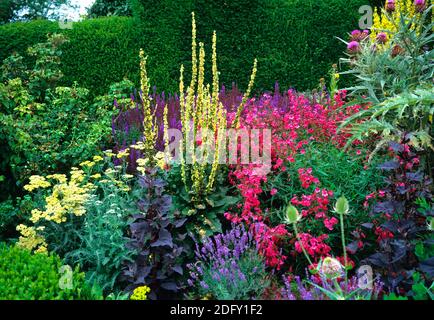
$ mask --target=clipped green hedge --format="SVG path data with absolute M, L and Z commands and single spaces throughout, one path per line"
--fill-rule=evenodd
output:
M 110 84 L 128 77 L 138 85 L 138 50 L 142 46 L 149 57 L 148 70 L 152 82 L 161 90 L 173 92 L 178 90 L 179 67 L 182 62 L 189 71 L 190 58 L 191 12 L 195 10 L 198 27 L 198 40 L 206 43 L 208 64 L 210 62 L 212 30 L 216 30 L 218 34 L 218 51 L 221 80 L 226 86 L 236 81 L 243 89 L 248 82 L 254 57 L 259 59 L 256 90 L 272 89 L 276 80 L 284 87 L 295 87 L 300 90 L 310 89 L 316 86 L 320 78 L 326 75 L 332 64 L 337 62 L 345 47 L 335 36 L 343 36 L 357 26 L 358 10 L 368 0 L 329 0 L 325 1 L 309 0 L 242 0 L 220 1 L 192 0 L 131 0 L 135 17 L 112 17 L 86 20 L 75 24 L 72 30 L 65 29 L 61 30 L 56 22 L 41 21 L 8 24 L 0 27 L 0 60 L 4 60 L 14 49 L 22 54 L 29 45 L 44 41 L 46 32 L 66 32 L 71 41 L 65 45 L 62 70 L 65 74 L 64 85 L 71 85 L 73 81 L 78 81 L 80 85 L 91 89 L 91 95 L 99 95 L 107 91 Z
M 247 85 L 254 57 L 258 58 L 258 71 L 256 85 L 256 90 L 268 90 L 273 88 L 276 80 L 285 88 L 294 87 L 300 90 L 311 89 L 317 85 L 321 77 L 326 76 L 332 64 L 337 62 L 345 47 L 335 36 L 345 37 L 346 33 L 356 28 L 359 17 L 358 9 L 362 5 L 366 4 L 368 0 L 330 0 L 326 1 L 308 0 L 233 0 L 229 1 L 183 0 L 176 1 L 176 6 L 172 0 L 161 0 L 157 2 L 150 0 L 132 0 L 142 6 L 142 10 L 135 8 L 136 15 L 144 25 L 145 33 L 149 33 L 158 26 L 159 33 L 150 37 L 148 45 L 152 48 L 165 48 L 168 52 L 161 53 L 173 61 L 174 65 L 168 64 L 166 75 L 170 75 L 170 79 L 176 83 L 180 63 L 184 63 L 188 70 L 190 58 L 190 33 L 191 27 L 190 12 L 194 11 L 196 15 L 198 41 L 205 42 L 209 64 L 211 51 L 210 45 L 213 30 L 217 30 L 218 42 L 217 46 L 219 69 L 221 73 L 220 80 L 228 86 L 234 81 L 238 83 L 242 89 Z M 173 50 L 174 44 L 178 48 Z

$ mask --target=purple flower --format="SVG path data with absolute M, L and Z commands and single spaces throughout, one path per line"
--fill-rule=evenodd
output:
M 416 12 L 420 12 L 419 13 L 425 10 L 426 6 L 426 1 L 424 0 L 415 0 L 414 3 L 416 11 Z
M 206 290 L 210 288 L 209 287 L 204 281 L 201 281 L 200 284 L 202 288 Z
M 386 5 L 386 10 L 387 12 L 391 12 L 395 11 L 396 6 L 395 1 L 396 0 L 387 0 Z
M 376 38 L 377 42 L 381 44 L 385 44 L 387 41 L 387 34 L 384 32 L 382 32 L 378 34 Z
M 356 53 L 360 52 L 360 46 L 359 42 L 355 41 L 351 41 L 347 46 L 348 52 L 353 54 Z

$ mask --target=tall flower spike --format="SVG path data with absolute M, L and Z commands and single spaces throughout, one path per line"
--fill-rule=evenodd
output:
M 158 134 L 157 127 L 155 122 L 156 120 L 152 112 L 151 108 L 151 104 L 149 96 L 150 81 L 149 80 L 146 69 L 147 57 L 145 57 L 143 49 L 140 49 L 139 55 L 140 59 L 141 89 L 141 101 L 143 105 L 143 111 L 144 115 L 143 122 L 145 142 L 144 143 L 145 148 L 144 149 L 145 156 L 150 159 L 152 159 L 155 152 L 155 144 L 156 138 Z
M 254 84 L 255 79 L 257 71 L 257 59 L 255 59 L 248 87 L 244 95 L 243 96 L 241 103 L 238 107 L 235 119 L 233 125 L 234 128 L 238 128 L 240 123 L 240 117 L 249 97 Z

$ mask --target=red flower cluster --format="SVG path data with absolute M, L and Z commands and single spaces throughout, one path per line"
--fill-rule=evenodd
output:
M 340 108 L 345 104 L 346 92 L 341 91 L 325 105 L 316 102 L 290 89 L 284 96 L 277 92 L 273 95 L 265 94 L 259 100 L 251 99 L 246 106 L 241 117 L 240 127 L 247 130 L 256 129 L 270 129 L 272 134 L 271 148 L 272 166 L 273 173 L 285 171 L 288 164 L 295 162 L 296 154 L 305 154 L 304 147 L 312 141 L 331 141 L 340 147 L 345 145 L 349 136 L 347 133 L 337 133 L 337 128 L 342 120 L 360 110 L 361 106 L 357 105 L 345 108 Z M 256 222 L 260 222 L 262 227 L 257 237 L 259 247 L 266 259 L 267 265 L 280 268 L 286 258 L 281 253 L 280 247 L 283 235 L 287 235 L 283 224 L 273 228 L 265 218 L 259 197 L 264 196 L 262 185 L 267 181 L 267 177 L 252 174 L 257 165 L 250 164 L 240 164 L 230 167 L 229 178 L 231 184 L 236 186 L 243 198 L 243 203 L 238 206 L 239 212 L 226 212 L 225 217 L 233 223 L 243 222 L 249 225 Z M 311 215 L 317 219 L 322 219 L 325 227 L 332 231 L 337 221 L 336 217 L 327 217 L 328 208 L 333 192 L 329 190 L 316 188 L 312 195 L 303 195 L 300 200 L 295 196 L 291 203 L 305 207 L 302 211 L 303 216 Z M 325 256 L 331 250 L 323 241 L 328 237 L 324 235 L 318 238 L 305 234 L 306 239 L 310 249 L 317 255 Z M 307 189 L 312 185 L 317 185 L 321 182 L 313 176 L 311 168 L 299 169 L 299 178 L 303 188 Z M 234 113 L 228 113 L 229 124 L 234 117 Z M 280 190 L 273 189 L 269 194 L 274 195 Z
M 266 260 L 267 265 L 280 271 L 280 269 L 287 257 L 281 253 L 281 250 L 278 245 L 283 239 L 289 235 L 284 225 L 279 225 L 273 228 L 268 227 L 265 223 L 257 223 L 255 226 L 255 230 L 254 234 L 257 242 L 259 251 L 263 254 Z
M 318 237 L 313 236 L 308 233 L 300 233 L 300 239 L 301 243 L 298 241 L 295 242 L 295 248 L 296 252 L 301 253 L 303 252 L 302 245 L 308 254 L 312 257 L 316 259 L 323 258 L 329 255 L 330 251 L 331 251 L 331 247 L 324 243 L 324 240 L 328 239 L 328 235 L 324 234 Z
M 312 215 L 317 220 L 323 219 L 324 226 L 329 230 L 333 230 L 334 226 L 339 221 L 334 217 L 328 217 L 327 214 L 329 210 L 328 208 L 330 201 L 330 197 L 332 197 L 333 193 L 331 190 L 316 188 L 312 194 L 308 195 L 302 195 L 301 198 L 295 196 L 291 199 L 291 203 L 296 206 L 301 206 L 305 208 L 301 212 L 302 216 L 305 217 Z
M 319 179 L 313 176 L 312 173 L 312 168 L 304 169 L 305 168 L 301 168 L 298 170 L 299 178 L 303 188 L 308 189 L 311 185 L 312 184 L 319 184 Z

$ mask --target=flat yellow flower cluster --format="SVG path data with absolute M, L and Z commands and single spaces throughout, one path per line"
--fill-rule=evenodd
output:
M 168 158 L 164 152 L 159 151 L 156 154 L 150 162 L 149 158 L 140 158 L 136 160 L 137 167 L 137 171 L 144 175 L 146 171 L 146 167 L 150 167 L 151 163 L 155 163 L 157 167 L 162 168 L 160 169 L 165 170 L 168 162 Z
M 17 244 L 20 247 L 29 250 L 35 250 L 34 253 L 47 253 L 47 245 L 43 236 L 39 235 L 37 231 L 41 231 L 45 228 L 43 226 L 35 228 L 36 227 L 30 227 L 20 224 L 16 228 L 21 234 L 21 235 Z
M 30 179 L 29 183 L 25 186 L 24 187 L 25 190 L 31 192 L 37 189 L 42 188 L 47 188 L 51 186 L 50 182 L 47 181 L 46 178 L 38 175 L 33 175 L 35 176 L 31 176 Z
M 89 192 L 95 185 L 88 183 L 80 185 L 84 178 L 82 170 L 77 169 L 72 171 L 71 177 L 70 181 L 59 183 L 53 186 L 51 195 L 47 196 L 45 199 L 46 203 L 44 211 L 37 209 L 32 210 L 30 219 L 34 224 L 43 219 L 48 221 L 52 221 L 59 224 L 67 221 L 68 214 L 71 213 L 77 216 L 81 216 L 85 214 L 85 210 L 84 205 L 88 198 Z
M 130 297 L 131 300 L 147 300 L 147 294 L 151 291 L 149 287 L 147 286 L 140 286 L 142 287 L 137 287 L 133 292 L 133 293 Z
M 30 192 L 42 188 L 51 188 L 47 192 L 43 209 L 33 209 L 31 212 L 30 221 L 36 226 L 27 226 L 22 224 L 17 227 L 17 231 L 21 232 L 17 245 L 24 248 L 38 252 L 47 252 L 47 245 L 44 238 L 39 232 L 45 229 L 41 224 L 48 221 L 53 222 L 58 224 L 65 223 L 71 214 L 78 217 L 86 214 L 86 203 L 90 198 L 92 191 L 96 189 L 99 183 L 110 183 L 116 185 L 121 190 L 127 192 L 131 190 L 125 181 L 134 177 L 128 174 L 122 174 L 121 167 L 109 168 L 101 173 L 92 173 L 103 168 L 95 165 L 105 160 L 100 156 L 96 156 L 90 161 L 85 161 L 80 164 L 82 169 L 72 167 L 68 178 L 65 174 L 52 174 L 45 177 L 39 176 L 34 176 L 30 177 L 30 182 L 23 188 Z M 104 152 L 108 155 L 111 151 Z

